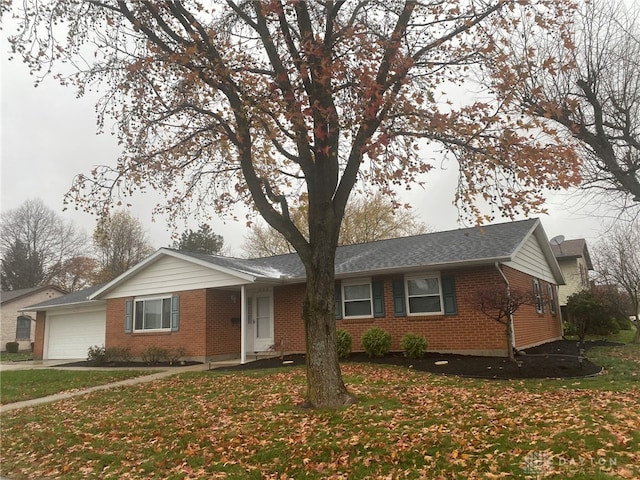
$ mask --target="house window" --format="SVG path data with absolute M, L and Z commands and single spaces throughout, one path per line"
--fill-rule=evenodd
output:
M 406 278 L 407 303 L 409 311 L 409 315 L 432 314 L 442 314 L 442 296 L 440 279 L 439 275 L 432 275 L 426 276 L 422 276 L 410 277 Z
M 548 292 L 549 306 L 551 314 L 554 315 L 556 314 L 556 307 L 554 291 L 554 286 L 548 283 L 547 288 Z
M 138 331 L 145 330 L 169 330 L 171 327 L 171 297 L 157 298 L 139 300 L 135 300 L 134 330 Z
M 16 340 L 30 340 L 32 319 L 27 316 L 20 316 L 17 318 L 16 331 Z
M 537 279 L 533 279 L 533 290 L 534 300 L 536 312 L 540 314 L 544 313 L 544 305 L 542 296 L 540 283 Z
M 371 284 L 370 280 L 358 280 L 356 281 L 343 282 L 342 286 L 343 292 L 343 306 L 344 318 L 355 317 L 372 317 L 372 297 Z

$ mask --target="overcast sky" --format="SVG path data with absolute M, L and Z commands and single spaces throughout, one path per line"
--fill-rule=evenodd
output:
M 71 209 L 63 212 L 63 198 L 76 174 L 82 173 L 89 174 L 94 165 L 114 165 L 119 152 L 115 138 L 108 134 L 96 135 L 95 97 L 77 99 L 73 88 L 60 86 L 51 78 L 37 88 L 33 88 L 33 79 L 19 59 L 8 61 L 8 48 L 4 33 L 0 31 L 2 36 L 1 115 L 1 211 L 14 209 L 30 198 L 40 198 L 63 218 L 72 221 L 90 235 L 94 230 L 96 218 L 89 214 Z M 452 206 L 457 172 L 451 163 L 447 170 L 435 169 L 425 177 L 426 185 L 424 189 L 418 187 L 402 195 L 403 200 L 410 203 L 421 220 L 439 231 L 463 227 L 457 220 L 457 210 Z M 549 214 L 540 216 L 548 238 L 563 234 L 567 239 L 584 238 L 593 245 L 604 230 L 602 218 L 591 216 L 587 210 L 579 207 L 580 201 L 566 194 L 554 195 L 548 206 Z M 165 218 L 157 218 L 152 223 L 151 210 L 161 197 L 148 193 L 132 197 L 130 213 L 140 219 L 146 228 L 153 247 L 170 246 L 172 227 Z M 212 222 L 213 231 L 223 236 L 231 254 L 241 256 L 246 230 L 243 215 L 239 214 L 240 221 L 218 220 Z M 178 232 L 197 227 L 196 223 L 189 225 L 177 225 Z

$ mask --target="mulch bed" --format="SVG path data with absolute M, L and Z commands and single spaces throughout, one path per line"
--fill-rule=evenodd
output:
M 151 364 L 144 362 L 129 361 L 127 362 L 118 361 L 110 362 L 98 365 L 88 361 L 76 361 L 78 362 L 64 363 L 54 366 L 55 368 L 72 367 L 89 367 L 96 368 L 94 367 L 117 368 L 146 368 L 169 367 L 180 367 L 203 364 L 202 362 L 192 361 L 180 361 L 172 363 L 166 362 L 162 362 Z
M 408 359 L 400 353 L 392 353 L 380 358 L 370 358 L 363 353 L 352 353 L 343 363 L 355 363 L 362 362 L 402 366 L 416 370 L 437 374 L 490 379 L 520 379 L 581 377 L 598 374 L 602 368 L 583 357 L 580 363 L 580 348 L 575 341 L 560 340 L 529 349 L 516 357 L 516 362 L 512 362 L 508 358 L 428 353 L 422 359 Z M 260 359 L 246 364 L 222 368 L 226 370 L 250 370 L 288 366 L 305 365 L 305 358 L 303 354 Z M 604 341 L 589 341 L 584 344 L 584 352 L 595 346 L 621 346 L 622 344 Z

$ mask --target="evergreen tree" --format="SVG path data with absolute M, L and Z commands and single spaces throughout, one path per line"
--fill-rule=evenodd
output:
M 37 252 L 30 252 L 26 245 L 21 240 L 16 240 L 7 251 L 5 257 L 1 262 L 2 270 L 0 277 L 1 287 L 3 291 L 15 290 L 34 287 L 39 285 L 43 277 L 43 265 L 39 258 Z
M 214 254 L 219 254 L 223 248 L 224 240 L 222 236 L 214 233 L 208 224 L 201 224 L 198 231 L 194 231 L 190 228 L 187 232 L 183 232 L 179 241 L 174 241 L 173 248 L 197 253 Z

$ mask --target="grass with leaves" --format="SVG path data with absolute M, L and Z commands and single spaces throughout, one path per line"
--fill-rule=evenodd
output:
M 237 372 L 191 372 L 142 385 L 120 387 L 43 406 L 8 412 L 2 416 L 2 474 L 17 480 L 22 478 L 181 479 L 240 478 L 270 479 L 381 478 L 521 478 L 592 479 L 640 477 L 640 433 L 640 379 L 624 371 L 638 366 L 639 346 L 629 345 L 596 353 L 610 360 L 612 368 L 598 379 L 526 381 L 488 381 L 437 376 L 398 367 L 364 364 L 343 364 L 343 374 L 349 389 L 359 397 L 359 403 L 341 410 L 306 410 L 295 406 L 303 400 L 305 384 L 303 368 Z
M 52 369 L 27 369 L 23 370 L 13 370 L 3 371 L 0 375 L 0 404 L 5 404 L 43 397 L 61 392 L 91 387 L 110 383 L 151 373 L 146 371 L 123 370 L 119 371 L 105 371 L 89 370 L 85 371 Z

